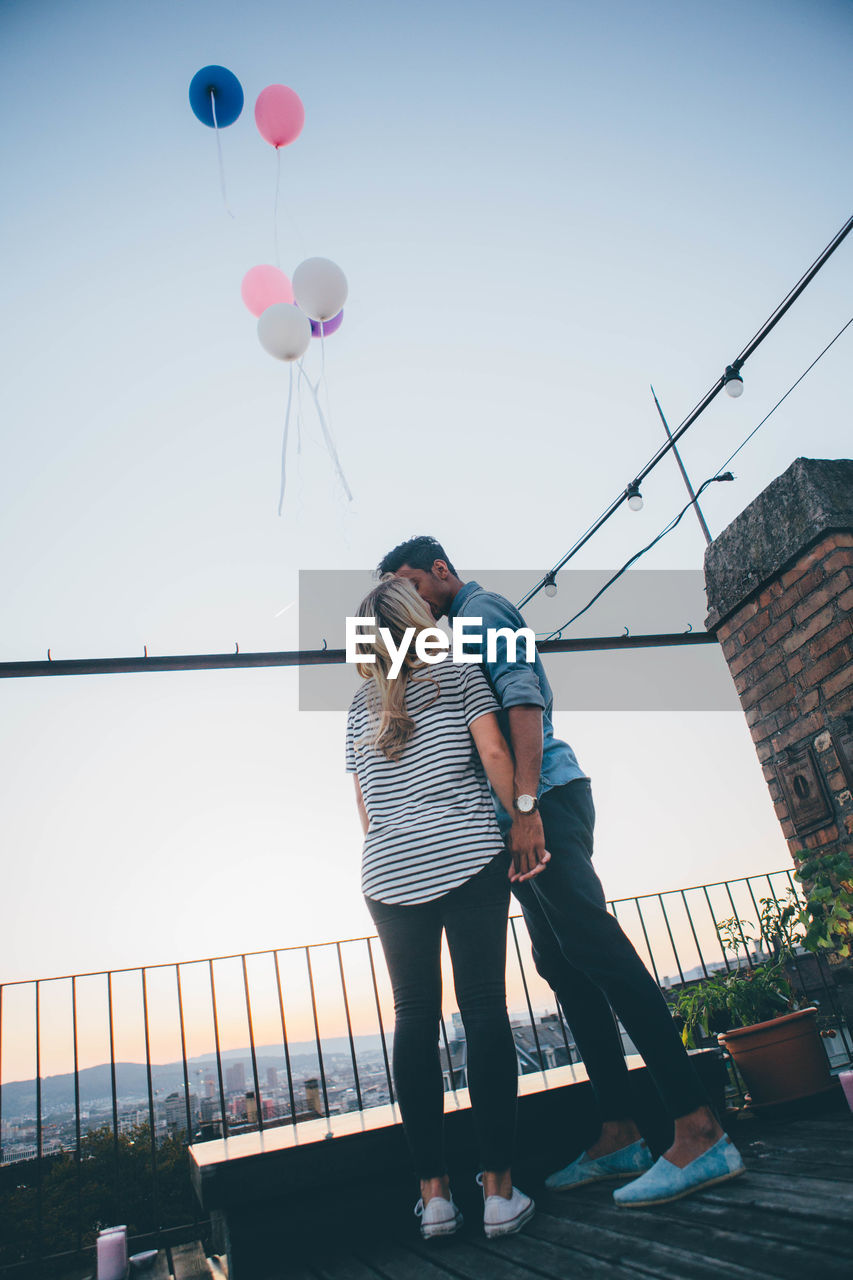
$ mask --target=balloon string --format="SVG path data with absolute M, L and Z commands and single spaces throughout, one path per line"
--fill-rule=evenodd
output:
M 235 216 L 229 206 L 227 197 L 225 180 L 224 165 L 221 144 L 220 133 L 216 117 L 215 98 L 214 91 L 211 89 L 210 93 L 212 113 L 217 146 L 220 183 L 224 206 L 226 211 L 231 218 Z
M 303 417 L 302 386 L 301 381 L 297 380 L 297 455 L 301 455 L 302 447 L 302 429 Z
M 276 180 L 274 210 L 274 238 L 275 258 L 276 266 L 281 269 L 278 234 L 278 216 L 280 184 L 281 164 L 281 151 L 280 147 L 276 147 Z
M 317 412 L 326 445 L 339 479 L 349 501 L 354 500 L 343 471 L 330 431 L 317 394 L 317 390 L 308 377 L 300 361 L 298 365 L 299 372 L 305 380 L 311 393 Z
M 293 367 L 291 362 L 289 370 L 289 385 L 282 446 L 281 481 L 280 494 L 277 514 L 281 517 L 285 490 L 286 478 L 286 457 L 293 390 Z
M 326 375 L 325 360 L 325 321 L 320 321 L 321 355 L 321 373 L 317 384 L 318 388 L 322 385 L 326 407 L 327 418 L 331 421 L 331 409 L 328 382 Z

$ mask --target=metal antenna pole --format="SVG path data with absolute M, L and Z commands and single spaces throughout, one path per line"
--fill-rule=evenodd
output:
M 650 387 L 659 414 L 676 459 L 701 528 L 707 544 L 710 545 L 712 538 L 703 514 L 699 505 L 698 500 L 687 473 L 677 446 L 673 441 L 672 435 L 654 389 L 650 383 Z

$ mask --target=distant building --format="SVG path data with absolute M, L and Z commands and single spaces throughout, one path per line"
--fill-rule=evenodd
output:
M 225 1075 L 226 1092 L 230 1093 L 245 1093 L 246 1087 L 244 1063 L 238 1062 L 227 1068 Z

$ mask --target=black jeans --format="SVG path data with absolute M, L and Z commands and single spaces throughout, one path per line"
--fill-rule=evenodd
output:
M 366 898 L 383 948 L 393 988 L 396 1020 L 393 1044 L 393 1076 L 404 1129 L 417 1176 L 423 1180 L 447 1173 L 443 1137 L 444 1091 L 438 1043 L 442 986 L 440 959 L 442 930 L 446 931 L 453 968 L 455 991 L 466 1034 L 468 1083 L 483 1168 L 500 1172 L 510 1167 L 515 1127 L 517 1084 L 517 1059 L 506 1007 L 505 972 L 509 884 L 509 855 L 503 852 L 463 885 L 430 903 L 408 906 L 390 905 Z
M 544 873 L 512 888 L 521 905 L 532 944 L 535 966 L 557 995 L 596 1094 L 602 1120 L 622 1120 L 632 1116 L 628 1075 L 613 1014 L 614 1010 L 646 1064 L 671 1117 L 677 1118 L 710 1101 L 690 1062 L 661 991 L 616 920 L 607 910 L 604 892 L 592 865 L 594 810 L 589 779 L 578 779 L 543 793 L 540 803 L 546 846 L 552 857 Z

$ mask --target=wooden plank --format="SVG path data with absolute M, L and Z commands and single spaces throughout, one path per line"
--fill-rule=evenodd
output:
M 175 1280 L 209 1280 L 211 1273 L 200 1241 L 176 1245 L 171 1248 Z
M 361 1247 L 354 1252 L 359 1261 L 378 1270 L 386 1280 L 447 1280 L 448 1270 L 442 1266 L 439 1255 L 442 1251 L 442 1243 L 438 1243 L 438 1250 L 432 1260 L 419 1256 L 408 1248 L 383 1241 L 371 1246 L 368 1254 Z
M 811 1218 L 806 1226 L 802 1220 L 774 1211 L 766 1212 L 751 1206 L 742 1206 L 729 1200 L 724 1203 L 713 1203 L 708 1195 L 696 1195 L 658 1208 L 655 1216 L 678 1221 L 692 1221 L 711 1231 L 721 1227 L 736 1230 L 746 1236 L 797 1243 L 806 1241 L 810 1249 L 831 1255 L 853 1257 L 853 1222 L 818 1222 Z M 820 1266 L 816 1260 L 815 1270 Z
M 603 1259 L 530 1235 L 530 1226 L 535 1219 L 521 1233 L 492 1241 L 483 1240 L 477 1247 L 482 1259 L 479 1271 L 472 1274 L 492 1280 L 496 1257 L 511 1261 L 508 1278 L 521 1274 L 520 1266 L 526 1267 L 525 1274 L 533 1273 L 561 1280 L 568 1274 L 572 1280 L 612 1280 L 637 1280 L 641 1273 L 629 1265 L 609 1259 Z
M 733 1191 L 737 1190 L 737 1202 L 741 1207 L 750 1206 L 792 1214 L 799 1218 L 813 1218 L 818 1221 L 828 1222 L 849 1219 L 853 1211 L 853 1187 L 846 1183 L 814 1178 L 796 1179 L 789 1175 L 753 1170 L 744 1179 L 696 1194 L 715 1203 L 730 1203 Z
M 542 1264 L 535 1269 L 503 1256 L 501 1247 L 493 1247 L 483 1236 L 475 1244 L 480 1228 L 469 1229 L 466 1224 L 465 1232 L 471 1232 L 469 1241 L 458 1234 L 451 1239 L 439 1245 L 442 1259 L 455 1276 L 473 1280 L 513 1280 L 517 1277 L 541 1276 L 544 1272 L 550 1274 Z M 421 1241 L 411 1247 L 411 1251 L 422 1259 L 427 1258 L 432 1242 Z M 522 1239 L 518 1236 L 506 1239 Z
M 628 1223 L 620 1230 L 615 1214 L 651 1214 L 653 1210 L 621 1210 L 613 1206 L 613 1224 L 592 1226 L 585 1220 L 554 1217 L 547 1213 L 539 1213 L 528 1226 L 528 1234 L 538 1240 L 546 1240 L 563 1248 L 565 1257 L 571 1250 L 583 1251 L 594 1257 L 630 1267 L 643 1274 L 681 1280 L 720 1280 L 720 1259 L 714 1254 L 712 1241 L 706 1241 L 703 1250 L 682 1249 L 659 1239 L 644 1240 L 628 1234 Z M 726 1263 L 726 1280 L 753 1280 L 759 1276 L 772 1276 L 773 1272 L 733 1263 Z
M 629 1211 L 588 1203 L 579 1211 L 588 1224 L 646 1241 L 662 1241 L 695 1257 L 706 1256 L 726 1264 L 725 1271 L 728 1275 L 732 1266 L 746 1265 L 750 1268 L 770 1268 L 770 1273 L 782 1280 L 798 1280 L 815 1267 L 815 1250 L 800 1238 L 794 1242 L 781 1240 L 774 1237 L 756 1237 L 733 1221 L 731 1215 L 721 1216 L 711 1229 L 707 1222 L 693 1218 L 691 1210 L 697 1200 L 696 1196 L 682 1202 L 688 1206 L 681 1215 L 667 1213 L 668 1209 L 675 1206 L 662 1205 L 647 1211 Z M 829 1261 L 838 1256 L 837 1249 L 825 1255 Z
M 313 1268 L 319 1280 L 380 1280 L 380 1274 L 370 1266 L 352 1257 L 342 1258 L 331 1260 L 327 1259 L 322 1261 Z

